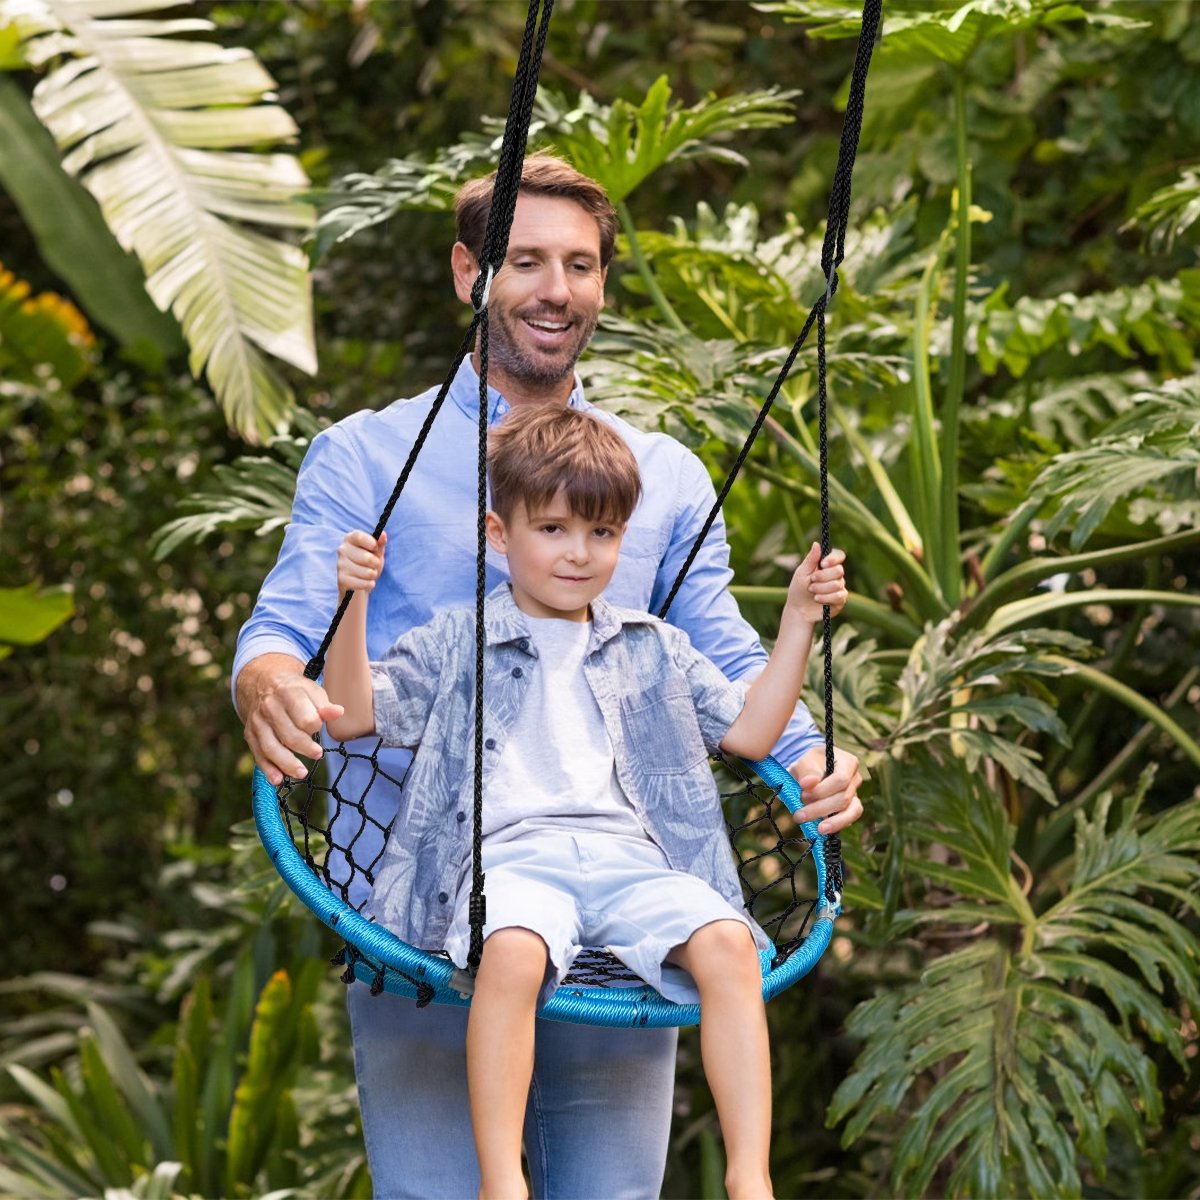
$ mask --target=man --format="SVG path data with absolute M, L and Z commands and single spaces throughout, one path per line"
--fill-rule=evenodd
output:
M 302 674 L 325 631 L 335 603 L 327 582 L 345 529 L 373 528 L 437 390 L 377 412 L 357 412 L 316 438 L 298 477 L 293 515 L 277 562 L 241 635 L 234 667 L 236 701 L 254 757 L 272 783 L 305 773 L 298 755 L 318 756 L 316 735 L 329 708 L 324 690 Z M 505 263 L 493 280 L 490 296 L 489 422 L 500 421 L 511 406 L 565 403 L 589 410 L 573 371 L 597 324 L 616 233 L 616 214 L 600 186 L 556 158 L 538 155 L 526 161 Z M 540 1022 L 525 1139 L 535 1193 L 544 1197 L 653 1197 L 661 1184 L 670 1125 L 676 1033 L 672 1030 L 611 1030 Z M 414 1009 L 412 1002 L 352 986 L 348 998 L 367 1151 L 378 1196 L 474 1196 L 478 1186 L 465 1085 L 465 1012 L 455 1008 Z M 368 652 L 377 659 L 395 637 L 450 606 L 469 604 L 474 596 L 475 433 L 479 404 L 478 352 L 459 371 L 387 528 L 393 552 L 374 592 L 368 625 Z M 618 430 L 637 457 L 646 492 L 631 520 L 606 600 L 652 612 L 662 603 L 713 502 L 713 487 L 700 460 L 664 434 L 644 434 L 609 414 L 591 410 Z M 767 656 L 726 589 L 730 576 L 723 523 L 715 523 L 667 617 L 733 680 L 761 671 Z M 808 802 L 803 815 L 829 834 L 860 817 L 858 762 L 840 751 L 834 775 L 822 780 L 825 752 L 808 712 L 800 705 L 775 754 L 793 767 Z M 456 201 L 458 236 L 451 259 L 456 295 L 469 304 L 491 200 L 491 178 L 466 184 Z M 372 816 L 385 826 L 402 798 L 372 794 Z M 488 559 L 488 590 L 505 578 L 502 559 Z M 359 877 L 352 886 L 351 903 L 364 901 L 368 885 Z M 373 848 L 358 844 L 356 857 L 369 862 Z

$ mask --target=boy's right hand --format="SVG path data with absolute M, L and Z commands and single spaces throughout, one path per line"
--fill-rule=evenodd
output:
M 387 532 L 382 533 L 377 540 L 366 532 L 355 530 L 347 534 L 339 547 L 337 558 L 337 578 L 339 595 L 349 591 L 371 591 L 383 570 L 387 538 Z

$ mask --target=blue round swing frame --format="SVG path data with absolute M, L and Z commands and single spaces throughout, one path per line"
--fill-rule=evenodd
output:
M 465 1007 L 471 1003 L 463 988 L 464 974 L 445 957 L 415 948 L 385 928 L 363 917 L 353 906 L 332 892 L 300 853 L 282 813 L 277 790 L 256 767 L 253 784 L 254 819 L 261 840 L 280 876 L 306 907 L 356 951 L 350 964 L 357 979 L 369 985 L 382 979 L 384 990 L 415 999 L 418 995 L 417 983 L 436 1002 Z M 667 1027 L 699 1024 L 700 1006 L 670 1002 L 649 986 L 580 986 L 564 982 L 538 1013 L 545 1019 L 613 1027 Z M 772 966 L 774 951 L 761 951 L 764 1000 L 769 1000 L 811 971 L 832 940 L 835 920 L 841 913 L 841 895 L 827 896 L 826 840 L 811 820 L 798 826 L 811 844 L 811 857 L 816 877 L 816 905 L 802 941 L 779 966 Z M 769 757 L 746 764 L 774 791 L 793 814 L 801 804 L 801 792 L 793 777 L 776 759 Z

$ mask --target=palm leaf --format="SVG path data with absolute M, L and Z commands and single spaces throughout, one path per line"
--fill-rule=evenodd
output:
M 1187 1053 L 1167 997 L 1177 994 L 1194 1007 L 1200 942 L 1178 915 L 1196 914 L 1200 877 L 1200 801 L 1149 815 L 1141 811 L 1150 775 L 1118 813 L 1106 795 L 1090 817 L 1079 815 L 1069 880 L 1035 881 L 1029 901 L 1010 875 L 1012 831 L 995 802 L 966 771 L 913 778 L 909 803 L 912 836 L 950 852 L 913 858 L 912 866 L 936 886 L 967 898 L 957 909 L 902 913 L 901 919 L 1016 927 L 1011 936 L 985 935 L 930 964 L 917 982 L 869 1001 L 854 1012 L 847 1027 L 866 1042 L 855 1068 L 837 1090 L 829 1123 L 846 1120 L 845 1144 L 894 1115 L 901 1125 L 892 1167 L 891 1188 L 896 1195 L 1077 1195 L 1085 1162 L 1103 1174 L 1109 1129 L 1123 1126 L 1140 1144 L 1145 1126 L 1161 1119 L 1164 1104 L 1151 1059 L 1134 1032 L 1162 1043 L 1182 1065 Z
M 1135 394 L 1131 407 L 1083 448 L 1056 457 L 1044 469 L 1034 485 L 1034 494 L 1057 503 L 1057 508 L 1045 531 L 1052 538 L 1070 523 L 1073 550 L 1085 544 L 1117 503 L 1137 496 L 1136 517 L 1155 520 L 1166 534 L 1200 524 L 1200 374 L 1164 382 L 1159 388 Z
M 1176 240 L 1200 219 L 1200 169 L 1189 168 L 1182 171 L 1179 179 L 1172 184 L 1157 191 L 1138 207 L 1131 224 L 1141 225 L 1145 229 L 1148 248 L 1155 253 L 1172 251 Z
M 189 344 L 191 370 L 206 373 L 233 426 L 255 440 L 277 429 L 293 403 L 289 387 L 265 357 L 271 355 L 311 373 L 315 368 L 308 266 L 299 248 L 249 228 L 255 226 L 309 227 L 312 210 L 294 197 L 308 185 L 305 174 L 293 155 L 237 152 L 230 147 L 273 143 L 295 137 L 295 123 L 277 104 L 263 103 L 275 84 L 250 52 L 174 36 L 210 30 L 211 23 L 200 19 L 150 20 L 137 15 L 164 5 L 139 0 L 0 0 L 0 21 L 17 25 L 28 59 L 36 68 L 58 63 L 34 89 L 33 106 L 64 154 L 64 167 L 91 191 L 119 242 L 140 258 L 151 298 L 161 310 L 174 312 Z

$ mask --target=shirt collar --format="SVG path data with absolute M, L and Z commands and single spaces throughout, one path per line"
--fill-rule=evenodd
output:
M 485 610 L 485 634 L 489 646 L 525 641 L 531 637 L 527 617 L 514 602 L 508 582 L 497 585 L 488 595 Z M 591 602 L 592 630 L 587 653 L 592 653 L 618 634 L 627 623 L 641 623 L 641 614 L 636 622 L 631 619 L 635 614 L 616 609 L 599 597 Z
M 479 378 L 471 357 L 467 355 L 461 364 L 451 385 L 449 396 L 461 410 L 474 421 L 477 417 L 479 406 Z M 512 406 L 489 382 L 488 391 L 488 419 L 489 425 L 503 418 Z M 576 373 L 568 403 L 570 407 L 585 411 L 592 406 L 585 399 L 581 382 Z

